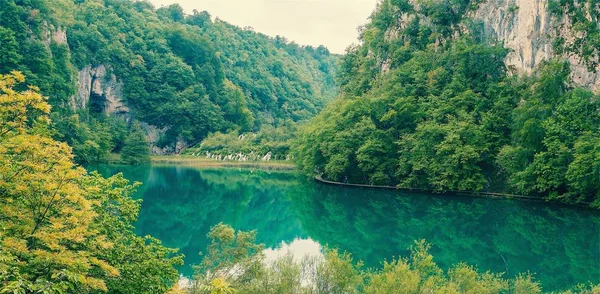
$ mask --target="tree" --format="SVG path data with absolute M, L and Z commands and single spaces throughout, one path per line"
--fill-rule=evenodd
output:
M 237 232 L 229 226 L 220 223 L 214 226 L 207 235 L 211 242 L 203 259 L 200 265 L 196 266 L 196 278 L 193 285 L 192 293 L 203 293 L 207 290 L 211 293 L 227 293 L 230 287 L 237 287 L 255 278 L 259 273 L 261 269 L 261 262 L 264 257 L 262 253 L 263 245 L 255 245 L 256 232 Z
M 266 261 L 264 256 L 258 250 L 263 246 L 254 244 L 254 232 L 241 232 L 223 224 L 217 224 L 208 235 L 211 240 L 209 252 L 201 264 L 199 273 L 194 280 L 190 293 L 394 293 L 399 291 L 407 293 L 421 293 L 425 292 L 446 293 L 542 293 L 541 285 L 528 274 L 521 274 L 513 279 L 505 279 L 502 274 L 496 274 L 489 272 L 481 273 L 475 268 L 464 263 L 456 264 L 445 272 L 438 266 L 429 252 L 431 246 L 424 240 L 416 241 L 410 248 L 410 258 L 395 259 L 390 262 L 384 261 L 381 269 L 363 270 L 361 262 L 355 262 L 350 253 L 342 253 L 335 249 L 324 248 L 322 257 L 305 257 L 298 260 L 290 253 L 285 254 L 272 261 Z M 592 291 L 598 289 L 597 285 L 575 287 L 581 291 Z
M 6 69 L 15 69 L 21 61 L 22 57 L 19 53 L 18 49 L 19 47 L 13 32 L 11 30 L 4 28 L 0 26 L 0 44 L 2 44 L 2 47 L 0 47 L 0 67 Z
M 548 60 L 541 63 L 532 76 L 509 75 L 504 62 L 508 50 L 500 45 L 481 41 L 481 33 L 463 17 L 478 6 L 478 1 L 420 1 L 418 6 L 403 0 L 384 0 L 371 17 L 371 22 L 361 29 L 361 45 L 351 47 L 342 59 L 339 78 L 343 93 L 301 130 L 292 148 L 294 159 L 302 170 L 311 175 L 320 174 L 331 180 L 354 183 L 396 185 L 407 188 L 420 188 L 440 191 L 459 190 L 500 192 L 531 195 L 570 203 L 597 202 L 599 188 L 596 181 L 589 180 L 598 165 L 593 146 L 582 144 L 583 137 L 593 140 L 589 134 L 600 132 L 599 97 L 587 89 L 572 87 L 569 63 L 563 60 Z M 563 4 L 570 9 L 569 15 L 582 9 Z M 399 30 L 393 38 L 388 35 L 391 28 Z M 401 28 L 396 27 L 398 19 L 406 20 Z M 582 181 L 582 186 L 574 182 L 576 178 Z
M 101 204 L 93 208 L 97 215 L 91 226 L 99 231 L 113 246 L 99 249 L 98 256 L 116 268 L 120 274 L 119 276 L 110 276 L 98 271 L 94 273 L 103 279 L 111 293 L 165 293 L 173 285 L 177 283 L 179 276 L 175 266 L 183 264 L 183 256 L 177 253 L 178 249 L 165 248 L 158 239 L 149 236 L 141 237 L 136 235 L 134 231 L 134 223 L 137 221 L 141 200 L 133 200 L 132 196 L 141 182 L 130 185 L 128 180 L 119 174 L 107 179 L 95 172 L 82 179 L 82 185 L 88 188 L 89 198 Z
M 150 161 L 150 151 L 144 134 L 140 124 L 135 122 L 132 127 L 131 131 L 125 140 L 124 145 L 121 151 L 121 161 L 127 164 L 131 164 L 133 165 L 149 163 Z
M 161 16 L 169 19 L 172 21 L 176 22 L 180 22 L 184 20 L 185 19 L 185 15 L 182 7 L 178 4 L 171 4 L 171 5 L 164 7 L 159 8 L 156 12 L 157 12 L 157 14 Z
M 139 201 L 131 200 L 131 195 L 136 189 L 120 175 L 105 180 L 96 173 L 90 175 L 82 168 L 74 164 L 71 149 L 67 144 L 55 141 L 50 136 L 48 112 L 51 108 L 35 86 L 23 91 L 14 90 L 25 80 L 22 74 L 15 72 L 8 75 L 0 75 L 0 279 L 0 292 L 21 293 L 89 293 L 104 292 L 119 293 L 166 292 L 178 278 L 174 266 L 181 263 L 182 257 L 177 255 L 175 250 L 163 247 L 159 241 L 148 236 L 144 238 L 135 235 L 133 228 L 139 209 Z
M 120 272 L 96 254 L 98 249 L 112 246 L 104 236 L 90 226 L 97 214 L 91 208 L 99 203 L 85 197 L 85 189 L 78 182 L 86 173 L 84 169 L 75 166 L 72 161 L 71 149 L 65 144 L 57 142 L 43 134 L 48 123 L 49 106 L 35 87 L 20 93 L 12 88 L 26 79 L 19 73 L 15 72 L 6 76 L 0 76 L 0 94 L 2 122 L 0 124 L 0 193 L 2 200 L 0 223 L 3 230 L 0 236 L 2 244 L 2 251 L 10 257 L 7 267 L 12 274 L 4 282 L 7 288 L 18 292 L 27 289 L 44 292 L 107 290 L 105 282 L 91 274 L 92 270 L 100 272 L 107 276 L 117 276 Z
M 207 11 L 203 11 L 199 12 L 198 10 L 194 9 L 193 14 L 187 17 L 186 19 L 186 23 L 196 26 L 200 27 L 204 27 L 207 25 L 212 23 L 211 16 Z

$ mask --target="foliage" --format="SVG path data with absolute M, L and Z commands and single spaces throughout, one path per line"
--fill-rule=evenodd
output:
M 191 293 L 201 293 L 207 290 L 211 293 L 228 293 L 227 288 L 235 288 L 248 282 L 255 278 L 259 273 L 261 266 L 262 252 L 263 246 L 255 244 L 255 232 L 236 232 L 231 228 L 221 223 L 214 226 L 207 235 L 211 241 L 202 262 L 196 268 L 197 273 Z
M 597 50 L 600 45 L 600 2 L 589 0 L 549 0 L 548 7 L 550 13 L 561 23 L 554 28 L 560 37 L 554 40 L 554 48 L 557 52 L 575 56 L 587 66 L 589 71 L 594 72 L 598 71 L 600 52 Z M 569 35 L 560 34 L 567 31 Z
M 83 179 L 83 183 L 88 189 L 90 198 L 102 204 L 95 207 L 97 217 L 92 225 L 111 242 L 113 246 L 105 248 L 99 253 L 99 257 L 115 267 L 121 275 L 117 277 L 103 276 L 109 292 L 118 293 L 165 293 L 177 280 L 179 274 L 174 266 L 182 264 L 184 256 L 177 254 L 178 250 L 164 247 L 160 240 L 150 236 L 140 237 L 134 233 L 134 224 L 137 220 L 141 201 L 130 198 L 141 183 L 130 184 L 121 173 L 106 179 L 94 172 Z
M 414 8 L 408 1 L 382 1 L 361 34 L 363 45 L 350 49 L 342 59 L 340 78 L 343 94 L 302 130 L 293 144 L 292 153 L 299 166 L 308 174 L 320 174 L 334 181 L 430 189 L 438 191 L 490 191 L 532 195 L 570 203 L 590 203 L 597 207 L 600 200 L 600 186 L 598 180 L 600 158 L 595 147 L 600 133 L 600 107 L 598 96 L 587 90 L 572 88 L 568 63 L 556 60 L 545 61 L 530 78 L 509 75 L 504 60 L 508 51 L 499 45 L 481 43 L 477 40 L 478 32 L 459 28 L 467 21 L 441 12 L 450 9 L 461 13 L 474 8 L 478 1 L 424 1 Z M 397 37 L 385 37 L 395 29 Z
M 569 89 L 565 76 L 569 74 L 567 63 L 551 63 L 541 68 L 538 79 L 532 85 L 531 90 L 523 92 L 524 101 L 514 109 L 512 116 L 513 121 L 512 130 L 513 142 L 500 150 L 497 163 L 508 173 L 508 183 L 521 193 L 540 193 L 554 199 L 570 202 L 594 201 L 591 205 L 598 206 L 600 187 L 597 182 L 600 164 L 597 147 L 591 147 L 598 141 L 600 114 L 600 98 L 585 89 Z
M 401 291 L 405 293 L 542 293 L 542 287 L 528 274 L 521 274 L 513 279 L 506 279 L 500 274 L 478 272 L 476 268 L 463 263 L 458 264 L 446 271 L 441 270 L 429 252 L 431 246 L 423 240 L 416 241 L 410 249 L 410 258 L 384 261 L 381 269 L 362 270 L 360 262 L 356 264 L 349 253 L 339 253 L 338 250 L 324 248 L 324 258 L 304 257 L 296 262 L 290 252 L 273 261 L 266 261 L 264 256 L 257 250 L 262 246 L 254 244 L 253 233 L 237 232 L 228 225 L 218 224 L 208 233 L 211 239 L 210 250 L 216 249 L 228 252 L 228 257 L 209 254 L 202 263 L 202 268 L 188 293 L 369 293 L 388 293 Z M 579 286 L 579 291 L 585 291 L 587 287 Z
M 43 0 L 27 1 L 5 0 L 0 7 L 0 74 L 19 69 L 49 97 L 49 103 L 53 106 L 54 138 L 72 145 L 77 163 L 86 164 L 105 161 L 110 152 L 120 152 L 125 134 L 137 131 L 128 127 L 123 128 L 124 121 L 137 120 L 166 131 L 152 144 L 174 150 L 177 143 L 193 146 L 213 132 L 257 132 L 264 125 L 278 126 L 289 120 L 296 121 L 306 120 L 317 114 L 338 91 L 333 76 L 337 58 L 325 48 L 302 47 L 279 37 L 273 38 L 234 26 L 220 20 L 212 21 L 207 11 L 186 15 L 178 4 L 156 9 L 149 2 L 110 0 L 105 1 Z M 129 108 L 123 113 L 113 113 L 108 107 L 108 93 L 96 89 L 89 95 L 76 88 L 84 69 L 101 68 L 107 69 L 106 78 L 114 77 L 115 90 L 109 90 Z M 101 87 L 107 82 L 92 76 L 90 82 Z
M 2 134 L 0 141 L 0 160 L 2 167 L 0 171 L 0 186 L 3 203 L 1 207 L 2 250 L 6 257 L 6 267 L 11 273 L 3 282 L 3 286 L 16 292 L 25 291 L 45 291 L 49 292 L 72 291 L 107 290 L 104 281 L 90 274 L 91 268 L 96 268 L 100 273 L 115 277 L 119 273 L 115 268 L 97 257 L 94 253 L 100 248 L 111 245 L 97 230 L 90 229 L 91 224 L 96 216 L 92 208 L 99 203 L 85 197 L 84 190 L 78 182 L 85 174 L 85 170 L 74 166 L 70 149 L 66 144 L 57 142 L 37 131 L 42 125 L 35 126 L 30 123 L 48 123 L 49 106 L 35 88 L 20 93 L 13 89 L 17 82 L 24 82 L 23 76 L 17 72 L 7 76 L 0 76 L 1 98 L 4 118 L 0 127 Z
M 245 93 L 248 106 L 257 122 L 258 126 L 265 124 L 279 126 L 289 120 L 297 122 L 311 118 L 319 112 L 337 93 L 337 85 L 333 77 L 336 66 L 336 58 L 323 46 L 316 48 L 308 46 L 300 46 L 279 36 L 273 38 L 252 31 L 239 28 L 217 19 L 212 25 L 205 23 L 201 26 L 219 50 L 225 76 Z M 188 22 L 193 25 L 197 14 L 189 17 Z
M 124 142 L 124 145 L 121 151 L 121 161 L 127 164 L 131 164 L 135 165 L 140 164 L 146 164 L 150 162 L 150 151 L 145 137 L 142 129 L 139 123 L 135 123 L 132 128 L 132 131 L 129 133 Z
M 139 204 L 129 198 L 134 188 L 120 176 L 104 179 L 96 174 L 88 175 L 84 169 L 75 165 L 70 147 L 49 137 L 49 116 L 50 106 L 34 86 L 24 91 L 16 90 L 25 80 L 21 73 L 15 72 L 8 75 L 0 75 L 0 105 L 2 120 L 0 124 L 0 186 L 2 203 L 0 207 L 0 264 L 1 292 L 20 293 L 56 293 L 75 292 L 79 293 L 116 292 L 126 288 L 138 293 L 144 289 L 165 289 L 171 286 L 177 276 L 173 266 L 181 262 L 181 257 L 174 256 L 176 251 L 162 247 L 156 240 L 134 236 L 132 223 L 136 220 Z M 124 253 L 137 256 L 137 261 L 129 257 L 123 258 Z M 149 277 L 141 283 L 137 277 Z
M 206 156 L 206 152 L 212 155 L 219 155 L 223 156 L 240 154 L 247 155 L 251 160 L 254 155 L 258 160 L 271 152 L 271 159 L 280 160 L 285 160 L 288 158 L 291 142 L 297 130 L 296 124 L 290 121 L 280 127 L 274 127 L 267 125 L 263 126 L 257 133 L 240 133 L 236 131 L 224 134 L 219 132 L 211 134 L 196 147 L 190 148 L 186 150 L 186 154 L 192 154 L 198 156 Z
M 123 120 L 112 117 L 91 118 L 86 122 L 81 120 L 79 115 L 75 115 L 64 117 L 51 113 L 53 124 L 56 130 L 60 130 L 54 135 L 55 139 L 66 143 L 73 148 L 73 152 L 75 156 L 75 161 L 80 164 L 87 164 L 98 163 L 106 161 L 110 151 L 120 152 L 123 147 L 126 135 L 129 131 L 129 128 Z

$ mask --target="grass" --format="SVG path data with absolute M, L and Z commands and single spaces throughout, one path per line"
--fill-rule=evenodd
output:
M 152 156 L 151 160 L 152 164 L 158 165 L 163 164 L 174 164 L 195 167 L 228 167 L 251 168 L 271 169 L 278 170 L 295 170 L 296 166 L 292 163 L 288 161 L 248 161 L 244 162 L 240 161 L 219 161 L 196 156 L 176 155 L 168 155 L 164 156 Z
M 121 162 L 120 154 L 116 153 L 110 153 L 107 157 L 106 162 L 110 164 L 120 164 Z

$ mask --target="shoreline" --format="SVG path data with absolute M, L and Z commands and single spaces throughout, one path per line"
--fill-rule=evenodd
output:
M 488 192 L 462 191 L 439 191 L 427 189 L 415 188 L 405 188 L 393 186 L 368 185 L 362 184 L 354 184 L 337 182 L 323 179 L 321 175 L 317 175 L 313 177 L 316 181 L 326 185 L 356 188 L 374 189 L 385 190 L 394 190 L 402 192 L 417 193 L 423 193 L 441 195 L 448 195 L 491 199 L 506 200 L 516 200 L 538 202 L 560 205 L 570 207 L 576 207 L 597 210 L 596 208 L 591 207 L 591 203 L 586 202 L 574 203 L 572 204 L 549 200 L 543 198 L 531 196 L 512 194 Z
M 295 164 L 287 161 L 247 161 L 243 162 L 239 161 L 221 161 L 192 156 L 182 156 L 169 155 L 165 156 L 151 156 L 151 164 L 156 165 L 174 165 L 172 164 L 194 167 L 214 167 L 237 168 L 253 168 L 271 170 L 293 171 L 296 170 Z

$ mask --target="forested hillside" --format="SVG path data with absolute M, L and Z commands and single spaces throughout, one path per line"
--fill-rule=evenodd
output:
M 573 203 L 588 202 L 600 207 L 600 98 L 591 91 L 572 82 L 572 62 L 579 60 L 592 71 L 598 68 L 586 61 L 598 60 L 598 52 L 579 40 L 555 42 L 555 52 L 583 53 L 574 58 L 556 54 L 554 59 L 542 60 L 530 75 L 507 66 L 505 60 L 511 50 L 504 48 L 502 40 L 488 38 L 484 29 L 487 25 L 470 17 L 483 1 L 427 1 L 383 0 L 361 33 L 362 45 L 351 48 L 343 58 L 341 68 L 342 94 L 303 130 L 294 148 L 298 164 L 309 174 L 323 174 L 325 178 L 343 182 L 387 185 L 443 191 L 458 190 L 507 192 L 531 195 Z M 549 0 L 544 7 L 558 20 L 569 17 L 575 25 L 563 29 L 556 23 L 557 31 L 587 33 L 593 42 L 598 30 L 599 3 Z M 486 1 L 489 6 L 504 5 L 495 1 Z M 512 6 L 512 14 L 519 10 L 519 6 Z
M 333 77 L 337 57 L 330 54 L 325 47 L 313 48 L 291 43 L 280 37 L 273 38 L 231 25 L 218 19 L 213 21 L 208 13 L 194 11 L 193 15 L 185 15 L 181 7 L 174 5 L 157 9 L 145 1 L 96 0 L 77 1 L 69 0 L 34 0 L 28 1 L 2 0 L 0 7 L 0 74 L 18 70 L 24 73 L 32 85 L 38 85 L 53 107 L 54 137 L 73 146 L 77 162 L 84 163 L 103 161 L 109 152 L 120 152 L 127 142 L 136 143 L 129 134 L 141 127 L 155 152 L 178 152 L 183 148 L 197 143 L 213 132 L 257 131 L 264 125 L 277 126 L 287 121 L 295 122 L 309 119 L 320 111 L 338 92 Z
M 360 45 L 350 47 L 340 62 L 323 47 L 306 47 L 230 25 L 201 11 L 187 16 L 177 4 L 157 9 L 144 0 L 0 0 L 0 293 L 541 293 L 555 288 L 562 293 L 600 293 L 599 280 L 591 280 L 597 265 L 597 235 L 590 229 L 598 224 L 597 214 L 541 204 L 525 211 L 508 200 L 501 210 L 487 202 L 471 203 L 429 195 L 364 192 L 347 186 L 329 194 L 303 176 L 304 183 L 265 173 L 270 185 L 253 175 L 240 178 L 208 172 L 209 181 L 179 166 L 170 166 L 167 173 L 146 173 L 158 183 L 153 197 L 133 195 L 140 183 L 131 184 L 121 173 L 108 178 L 82 168 L 81 164 L 104 161 L 110 152 L 120 152 L 124 163 L 147 163 L 151 152 L 178 152 L 204 139 L 204 147 L 219 157 L 242 151 L 285 159 L 293 142 L 291 155 L 305 173 L 341 182 L 385 185 L 441 191 L 458 190 L 503 192 L 533 195 L 539 198 L 600 207 L 600 96 L 592 90 L 599 83 L 600 2 L 589 0 L 536 0 L 554 20 L 555 46 L 527 52 L 511 50 L 489 24 L 476 19 L 486 2 L 507 8 L 502 13 L 517 13 L 529 0 L 382 0 L 360 35 Z M 383 256 L 379 267 L 367 268 L 348 252 L 319 245 L 317 256 L 267 255 L 288 245 L 282 241 L 278 248 L 265 248 L 255 231 L 240 231 L 220 222 L 227 220 L 286 232 L 286 237 L 312 241 L 352 239 L 349 248 L 359 248 L 373 256 Z M 158 226 L 143 215 L 139 222 L 178 236 L 176 246 L 207 242 L 193 276 L 182 277 L 176 268 L 185 262 L 182 253 L 152 236 L 137 236 L 136 227 L 143 198 L 150 215 L 159 220 Z M 430 253 L 431 245 L 421 238 L 430 235 L 440 254 L 458 259 L 475 251 L 505 273 L 482 272 L 467 263 L 441 265 Z M 556 274 L 553 288 L 543 288 L 533 272 L 543 267 Z M 523 265 L 532 272 L 509 272 L 510 263 Z M 208 223 L 213 224 L 204 241 L 196 238 Z M 384 244 L 399 255 L 378 255 Z M 567 286 L 573 275 L 588 283 Z M 548 37 L 532 34 L 528 46 Z M 522 257 L 517 251 L 531 251 L 533 258 Z M 542 50 L 554 58 L 536 59 Z M 335 82 L 332 75 L 338 66 L 342 68 Z M 245 209 L 254 209 L 254 215 L 244 217 Z M 515 60 L 532 68 L 515 67 Z M 274 234 L 270 243 L 283 240 Z M 286 218 L 292 226 L 277 221 Z

